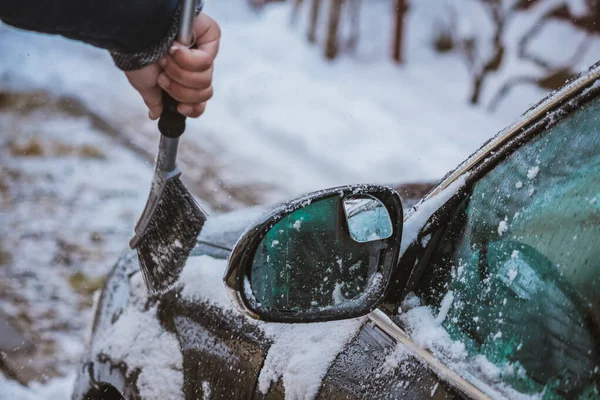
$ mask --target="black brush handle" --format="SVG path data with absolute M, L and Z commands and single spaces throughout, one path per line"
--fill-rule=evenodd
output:
M 179 138 L 184 133 L 186 125 L 186 117 L 180 114 L 177 110 L 178 102 L 174 99 L 165 91 L 162 98 L 163 102 L 163 111 L 158 123 L 159 130 L 163 136 L 173 139 Z M 181 44 L 188 46 L 192 46 L 194 42 L 193 26 L 196 13 L 197 0 L 180 0 L 180 4 L 181 14 L 178 28 L 177 39 Z
M 158 123 L 158 127 L 161 134 L 169 138 L 173 138 L 174 139 L 179 137 L 184 133 L 186 125 L 186 117 L 180 114 L 177 110 L 178 102 L 170 96 L 167 92 L 163 92 L 163 110 Z

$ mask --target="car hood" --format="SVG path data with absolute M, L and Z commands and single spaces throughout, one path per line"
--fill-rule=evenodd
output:
M 207 255 L 217 259 L 226 259 L 238 239 L 248 226 L 265 211 L 268 207 L 258 206 L 211 217 L 210 216 L 198 239 L 198 244 L 192 252 L 191 257 Z M 92 329 L 92 340 L 95 333 L 112 324 L 128 306 L 131 294 L 130 278 L 140 270 L 135 250 L 129 250 L 120 257 L 106 281 L 100 297 L 97 302 Z
M 101 293 L 95 304 L 94 318 L 88 338 L 88 354 L 84 358 L 82 367 L 78 374 L 74 387 L 73 398 L 83 398 L 89 388 L 89 379 L 107 382 L 122 392 L 136 386 L 136 374 L 130 374 L 140 360 L 129 360 L 124 364 L 122 358 L 111 356 L 120 354 L 118 349 L 136 345 L 127 342 L 125 336 L 131 335 L 138 336 L 148 333 L 161 336 L 161 340 L 147 340 L 149 344 L 156 342 L 161 344 L 161 348 L 152 353 L 152 346 L 144 350 L 153 360 L 147 364 L 169 372 L 169 366 L 160 364 L 160 354 L 164 352 L 180 356 L 177 340 L 170 336 L 160 324 L 156 311 L 152 312 L 136 304 L 141 299 L 154 303 L 158 298 L 147 299 L 139 270 L 138 258 L 135 250 L 128 250 L 120 258 L 107 278 Z M 191 263 L 203 255 L 222 260 L 226 259 L 237 240 L 250 223 L 265 211 L 266 207 L 252 207 L 222 215 L 210 217 L 198 238 L 198 246 L 194 249 L 190 258 Z M 129 319 L 132 327 L 126 327 L 127 335 L 122 332 L 121 325 Z M 171 292 L 158 296 L 168 304 Z M 185 285 L 181 282 L 175 292 Z M 131 398 L 136 398 L 137 394 L 131 394 Z M 172 377 L 179 377 L 178 373 Z
M 256 206 L 220 215 L 209 217 L 198 239 L 198 246 L 192 251 L 192 256 L 206 254 L 216 258 L 226 258 L 243 232 L 262 214 L 270 208 L 263 206 Z

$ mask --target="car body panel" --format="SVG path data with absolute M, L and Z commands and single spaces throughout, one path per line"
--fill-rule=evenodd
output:
M 156 317 L 165 330 L 174 334 L 179 340 L 183 357 L 184 398 L 199 398 L 210 391 L 211 398 L 284 398 L 284 391 L 282 381 L 272 384 L 265 395 L 257 389 L 257 379 L 272 341 L 250 320 L 241 315 L 206 302 L 185 302 L 178 295 L 181 290 L 174 290 L 160 297 Z M 135 252 L 131 251 L 121 257 L 108 278 L 98 302 L 92 329 L 91 350 L 79 369 L 72 399 L 81 399 L 100 382 L 109 383 L 128 398 L 137 399 L 140 395 L 136 380 L 138 372 L 121 360 L 112 360 L 92 345 L 98 340 L 99 332 L 107 331 L 131 304 L 132 288 L 131 279 L 140 274 Z M 230 250 L 248 225 L 265 211 L 266 207 L 255 207 L 208 219 L 197 246 L 192 253 L 192 258 L 204 255 L 223 260 L 229 256 Z M 431 183 L 395 185 L 404 203 L 413 204 L 432 187 Z M 354 351 L 374 343 L 372 336 L 360 334 L 352 340 Z M 356 393 L 351 391 L 339 398 L 351 398 Z M 344 382 L 341 374 L 334 382 Z M 383 346 L 389 347 L 389 337 Z M 368 333 L 373 327 L 364 328 Z
M 209 393 L 211 398 L 251 398 L 270 342 L 258 327 L 240 314 L 226 311 L 207 303 L 192 303 L 180 300 L 177 292 L 171 292 L 161 299 L 158 316 L 165 327 L 177 335 L 183 356 L 184 390 L 185 398 L 201 398 Z
M 181 295 L 180 286 L 159 298 L 147 300 L 158 305 L 156 315 L 161 327 L 177 338 L 182 356 L 183 392 L 173 397 L 200 398 L 210 394 L 210 398 L 251 398 L 278 399 L 284 397 L 285 391 L 281 379 L 264 394 L 258 389 L 258 379 L 273 341 L 259 325 L 229 308 L 207 301 L 185 301 Z M 452 398 L 465 396 L 430 371 L 435 370 L 427 360 L 397 344 L 398 338 L 370 322 L 365 322 L 333 360 L 322 380 L 318 397 L 338 399 L 379 398 Z M 600 76 L 600 68 L 596 65 L 585 75 L 535 106 L 518 121 L 487 143 L 432 190 L 423 202 L 411 209 L 408 221 L 419 225 L 411 228 L 417 233 L 401 258 L 396 279 L 414 280 L 419 278 L 411 275 L 414 259 L 424 246 L 418 244 L 424 235 L 423 227 L 440 204 L 423 220 L 414 217 L 425 204 L 446 191 L 463 176 L 472 180 L 499 161 L 542 127 L 555 123 L 562 114 L 553 114 L 558 107 L 578 107 L 577 102 L 569 101 L 575 96 L 585 97 L 586 91 Z M 107 281 L 99 302 L 93 329 L 91 351 L 79 371 L 73 398 L 80 399 L 98 382 L 108 382 L 128 398 L 136 398 L 140 396 L 136 381 L 140 371 L 121 360 L 107 359 L 95 345 L 98 333 L 110 328 L 127 309 L 131 307 L 132 278 L 139 274 L 135 253 L 130 252 L 120 260 Z M 219 259 L 225 259 L 241 233 L 265 209 L 256 208 L 210 219 L 206 225 L 192 257 L 207 255 Z M 392 314 L 409 288 L 410 284 L 397 293 L 390 293 L 388 301 L 381 308 Z M 195 284 L 183 281 L 182 286 Z M 465 178 L 463 184 L 470 184 Z
M 392 398 L 415 399 L 427 398 L 438 399 L 452 399 L 460 397 L 455 391 L 441 380 L 416 358 L 397 345 L 396 341 L 374 324 L 369 321 L 360 331 L 357 335 L 338 356 L 330 368 L 322 384 L 319 398 L 326 399 L 388 399 Z

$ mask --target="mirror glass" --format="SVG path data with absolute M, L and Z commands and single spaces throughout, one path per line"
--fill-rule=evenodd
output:
M 249 281 L 245 282 L 245 295 L 255 309 L 265 308 L 281 311 L 302 311 L 338 308 L 359 301 L 382 280 L 378 268 L 381 250 L 387 245 L 382 241 L 371 241 L 363 243 L 351 238 L 346 229 L 346 214 L 342 198 L 336 197 L 321 199 L 291 213 L 274 225 L 266 234 L 256 251 L 249 277 Z
M 389 238 L 393 232 L 392 223 L 388 212 L 383 203 L 376 198 L 372 196 L 364 194 L 346 196 L 343 201 L 344 209 L 351 238 L 355 241 L 362 243 Z

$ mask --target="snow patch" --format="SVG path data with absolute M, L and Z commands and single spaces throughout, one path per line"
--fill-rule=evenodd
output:
M 129 371 L 137 368 L 141 370 L 136 383 L 143 399 L 183 399 L 183 359 L 178 341 L 175 335 L 166 331 L 161 327 L 157 315 L 157 304 L 145 310 L 145 306 L 148 299 L 146 289 L 141 273 L 137 273 L 131 277 L 132 293 L 131 303 L 115 323 L 106 330 L 99 332 L 94 343 L 93 354 L 103 353 L 113 360 L 123 361 L 128 365 Z
M 211 390 L 209 382 L 205 381 L 203 381 L 202 384 L 202 394 L 203 400 L 210 400 L 211 398 Z
M 300 230 L 302 224 L 302 220 L 301 219 L 294 222 L 296 223 L 293 224 L 293 228 L 297 230 L 297 231 L 301 231 Z
M 500 237 L 501 236 L 507 231 L 509 226 L 508 223 L 508 217 L 505 217 L 505 219 L 499 223 L 497 230 L 497 231 Z
M 465 174 L 458 178 L 447 187 L 435 196 L 425 199 L 416 205 L 409 212 L 405 218 L 402 235 L 401 250 L 401 255 L 411 243 L 416 240 L 419 233 L 429 219 L 436 211 L 456 194 L 465 184 L 468 174 Z
M 251 284 L 247 276 L 245 276 L 244 279 L 244 292 L 246 296 L 246 297 L 252 306 L 260 306 L 261 304 L 256 299 L 254 295 L 253 288 L 252 290 Z
M 438 315 L 436 318 L 436 323 L 441 325 L 444 321 L 452 305 L 454 299 L 454 295 L 453 291 L 449 290 L 445 295 L 442 301 Z
M 383 363 L 380 368 L 382 375 L 389 375 L 393 374 L 396 370 L 400 369 L 401 374 L 404 375 L 408 372 L 405 367 L 403 368 L 404 361 L 408 360 L 410 353 L 406 351 L 406 347 L 402 344 L 398 344 L 385 358 Z
M 66 376 L 51 379 L 43 384 L 34 381 L 28 386 L 24 386 L 13 380 L 5 377 L 3 373 L 0 373 L 0 400 L 12 400 L 16 399 L 23 400 L 70 400 L 76 376 L 74 372 Z
M 448 333 L 433 315 L 431 307 L 425 306 L 418 306 L 407 311 L 399 316 L 400 320 L 414 342 L 421 347 L 430 351 L 437 358 L 460 375 L 474 384 L 485 393 L 494 398 L 507 398 L 523 400 L 539 399 L 539 394 L 527 395 L 518 392 L 500 381 L 501 369 L 482 355 L 469 356 L 463 343 L 452 340 Z M 417 303 L 413 294 L 411 301 L 413 305 Z M 501 336 L 501 331 L 495 334 L 499 340 Z
M 430 234 L 426 234 L 421 240 L 421 245 L 424 249 L 425 248 L 431 239 L 432 235 Z
M 426 306 L 420 306 L 407 311 L 399 317 L 407 328 L 416 344 L 426 349 L 433 350 L 452 360 L 461 360 L 467 357 L 465 346 L 461 343 L 452 341 L 445 329 L 439 324 L 433 315 L 430 308 Z
M 417 296 L 412 292 L 410 292 L 405 298 L 402 302 L 401 305 L 400 310 L 402 310 L 405 312 L 417 307 L 421 306 L 421 302 L 419 297 Z
M 342 289 L 344 285 L 344 283 L 336 283 L 332 294 L 334 304 L 336 305 L 344 303 L 346 300 L 342 292 Z
M 179 282 L 184 285 L 180 296 L 190 301 L 204 301 L 226 310 L 232 310 L 234 309 L 228 297 L 222 280 L 227 264 L 226 260 L 219 260 L 209 256 L 208 255 L 190 257 L 182 273 Z
M 531 180 L 535 179 L 538 174 L 540 169 L 539 166 L 534 166 L 529 169 L 527 173 L 527 177 L 530 181 Z
M 285 391 L 285 400 L 311 400 L 317 395 L 322 380 L 331 364 L 339 352 L 343 350 L 346 343 L 355 335 L 366 319 L 355 319 L 322 323 L 302 324 L 264 324 L 264 330 L 275 341 L 269 350 L 259 377 L 259 389 L 263 395 L 267 393 L 272 383 L 277 382 L 281 377 Z
M 474 364 L 478 371 L 488 380 L 492 382 L 498 382 L 500 378 L 501 372 L 500 368 L 495 365 L 488 360 L 485 356 L 481 355 L 474 356 Z

